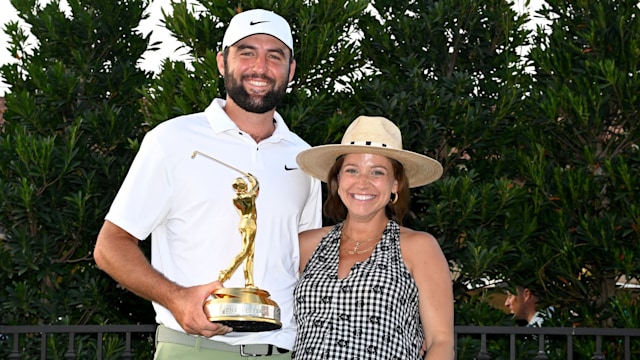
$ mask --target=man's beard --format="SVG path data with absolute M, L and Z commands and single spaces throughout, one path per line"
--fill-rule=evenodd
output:
M 275 109 L 282 101 L 286 92 L 287 85 L 283 84 L 280 88 L 277 87 L 264 94 L 261 99 L 254 100 L 250 94 L 245 90 L 241 82 L 237 81 L 233 74 L 226 71 L 224 78 L 227 94 L 238 106 L 248 112 L 261 114 Z M 272 81 L 272 79 L 262 76 L 261 79 Z M 253 77 L 248 75 L 245 78 Z

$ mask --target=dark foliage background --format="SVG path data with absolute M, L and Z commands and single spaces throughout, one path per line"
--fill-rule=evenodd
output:
M 10 22 L 4 30 L 12 39 L 7 46 L 19 62 L 1 66 L 0 72 L 11 86 L 0 139 L 0 304 L 1 324 L 96 324 L 153 323 L 151 304 L 125 291 L 95 267 L 91 253 L 98 230 L 145 132 L 167 118 L 204 109 L 214 97 L 225 96 L 215 59 L 226 24 L 239 9 L 270 8 L 292 21 L 298 67 L 285 103 L 278 109 L 291 128 L 313 145 L 338 142 L 346 126 L 360 114 L 390 117 L 404 131 L 404 147 L 439 159 L 446 171 L 438 183 L 415 190 L 408 226 L 436 234 L 449 260 L 454 279 L 456 325 L 511 325 L 515 323 L 498 306 L 502 292 L 492 287 L 495 282 L 534 287 L 543 294 L 543 303 L 557 309 L 546 325 L 639 328 L 636 292 L 618 286 L 640 276 L 639 201 L 640 10 L 634 1 L 548 1 L 538 15 L 550 24 L 534 31 L 526 30 L 527 17 L 516 13 L 510 1 L 332 1 L 304 2 L 296 0 L 231 2 L 214 0 L 177 1 L 164 23 L 191 56 L 187 61 L 164 61 L 160 74 L 145 73 L 135 66 L 145 51 L 157 47 L 134 29 L 146 15 L 149 0 L 68 0 L 72 14 L 63 14 L 56 0 L 43 8 L 34 0 L 10 0 L 29 30 Z M 459 340 L 458 358 L 474 358 L 478 341 L 467 338 Z M 47 347 L 60 358 L 65 350 L 65 339 L 48 341 Z M 109 357 L 118 358 L 123 340 L 109 339 Z M 80 342 L 87 359 L 96 353 L 91 338 Z M 498 358 L 505 347 L 496 340 L 489 351 Z M 594 345 L 586 341 L 577 351 L 587 353 Z M 608 345 L 608 355 L 617 355 L 615 345 Z M 563 356 L 562 343 L 551 356 Z M 24 349 L 40 346 L 26 339 Z

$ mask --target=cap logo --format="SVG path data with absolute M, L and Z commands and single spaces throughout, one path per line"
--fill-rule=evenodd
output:
M 270 22 L 268 21 L 250 21 L 250 26 L 251 26 L 263 23 Z

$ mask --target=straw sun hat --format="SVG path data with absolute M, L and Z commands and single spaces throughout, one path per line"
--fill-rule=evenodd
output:
M 360 116 L 351 123 L 343 136 L 341 144 L 332 144 L 313 147 L 298 154 L 297 161 L 301 169 L 306 173 L 316 178 L 326 182 L 329 171 L 338 156 L 353 153 L 365 153 L 382 155 L 396 160 L 402 163 L 410 187 L 418 187 L 435 181 L 441 177 L 444 170 L 438 161 L 424 155 L 402 149 L 402 139 L 400 129 L 388 119 L 381 117 Z

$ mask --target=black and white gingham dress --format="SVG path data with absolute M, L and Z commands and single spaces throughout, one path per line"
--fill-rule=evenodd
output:
M 418 289 L 401 257 L 399 241 L 399 225 L 393 221 L 389 221 L 380 241 L 367 261 L 355 264 L 347 278 L 338 279 L 337 272 L 342 224 L 336 225 L 320 243 L 311 258 L 294 291 L 295 303 L 294 312 L 298 328 L 298 333 L 291 359 L 301 360 L 314 359 L 377 359 L 420 359 L 419 352 L 423 339 L 423 334 L 419 318 Z

